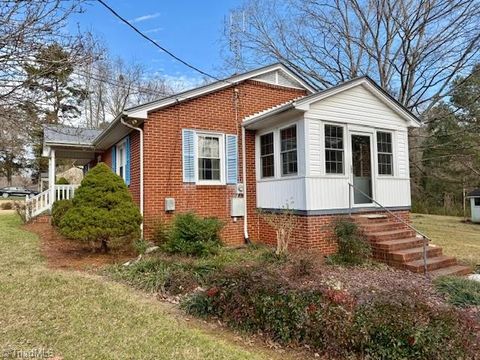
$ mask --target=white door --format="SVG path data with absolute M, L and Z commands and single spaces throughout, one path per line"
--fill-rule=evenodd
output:
M 372 137 L 370 134 L 358 133 L 354 133 L 350 135 L 351 144 L 351 180 L 354 187 L 353 190 L 353 205 L 371 205 L 373 196 L 373 174 L 372 149 Z

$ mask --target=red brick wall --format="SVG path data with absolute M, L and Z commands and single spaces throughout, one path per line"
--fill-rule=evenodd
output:
M 336 238 L 333 232 L 335 220 L 341 215 L 308 215 L 310 216 L 296 215 L 296 227 L 290 240 L 290 249 L 305 249 L 317 251 L 323 254 L 327 255 L 335 253 L 337 249 L 337 243 Z M 249 228 L 251 237 L 253 235 L 256 240 L 274 246 L 276 245 L 276 234 L 274 229 L 265 222 L 259 214 L 255 214 L 249 218 L 250 224 Z M 410 223 L 410 211 L 394 211 L 395 214 Z M 381 211 L 368 213 L 385 213 Z M 393 216 L 389 215 L 388 216 L 393 218 Z
M 201 186 L 183 183 L 182 164 L 182 137 L 181 132 L 184 128 L 215 131 L 223 133 L 239 135 L 239 177 L 242 177 L 241 160 L 241 122 L 244 117 L 306 94 L 304 91 L 266 84 L 253 81 L 247 81 L 237 85 L 166 108 L 150 113 L 144 127 L 144 167 L 145 231 L 147 238 L 152 234 L 154 223 L 160 219 L 168 220 L 173 216 L 164 212 L 164 202 L 166 197 L 174 197 L 176 202 L 175 214 L 188 211 L 193 211 L 203 216 L 215 216 L 224 221 L 225 225 L 222 236 L 225 242 L 231 245 L 243 244 L 243 219 L 239 218 L 236 222 L 230 217 L 230 201 L 236 186 Z M 249 212 L 254 211 L 256 201 L 251 193 L 255 186 L 254 167 L 249 167 L 249 184 L 248 188 L 249 204 Z M 254 147 L 249 142 L 248 157 L 254 158 Z M 250 176 L 253 180 L 253 187 L 250 183 Z M 247 141 L 252 142 L 251 137 Z

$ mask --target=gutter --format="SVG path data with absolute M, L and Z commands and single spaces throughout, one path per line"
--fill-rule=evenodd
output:
M 134 130 L 138 131 L 140 135 L 140 211 L 142 218 L 142 222 L 140 226 L 141 232 L 141 237 L 143 240 L 144 234 L 144 223 L 143 219 L 144 213 L 144 135 L 143 131 L 140 127 L 136 127 L 126 122 L 124 118 L 127 117 L 124 113 L 120 118 L 120 122 L 125 126 Z
M 247 214 L 248 216 L 247 207 L 247 180 L 246 173 L 247 175 L 246 166 L 246 143 L 245 139 L 246 131 L 244 126 L 242 124 L 242 174 L 243 182 L 244 190 L 243 188 L 244 208 L 244 238 L 246 243 L 248 244 L 250 243 L 248 229 L 248 219 Z

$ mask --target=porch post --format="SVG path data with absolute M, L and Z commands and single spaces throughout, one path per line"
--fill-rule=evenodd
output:
M 56 183 L 55 174 L 55 150 L 51 148 L 50 152 L 49 165 L 49 180 L 50 200 L 50 205 L 51 203 L 52 205 L 55 200 L 55 181 Z

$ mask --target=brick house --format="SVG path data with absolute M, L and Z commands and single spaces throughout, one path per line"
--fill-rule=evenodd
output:
M 379 224 L 393 233 L 385 241 L 411 239 L 410 249 L 418 247 L 413 234 L 400 223 L 392 227 L 391 214 L 408 221 L 410 206 L 410 191 L 408 141 L 408 127 L 419 127 L 419 120 L 367 77 L 357 78 L 326 90 L 319 91 L 283 64 L 274 64 L 125 110 L 102 131 L 48 126 L 44 132 L 44 155 L 50 158 L 50 180 L 55 179 L 55 158 L 74 158 L 89 168 L 102 161 L 125 180 L 144 217 L 143 231 L 146 238 L 150 237 L 156 220 L 170 220 L 177 213 L 192 211 L 203 216 L 215 216 L 224 221 L 223 242 L 235 246 L 250 241 L 272 244 L 276 242 L 275 231 L 266 224 L 258 213 L 258 209 L 275 212 L 287 206 L 295 213 L 298 223 L 291 242 L 292 247 L 314 249 L 329 255 L 337 249 L 331 226 L 332 220 L 340 214 L 384 214 L 387 210 L 389 220 Z M 51 180 L 49 189 L 32 201 L 35 214 L 49 209 L 59 190 L 72 197 L 74 188 L 55 186 Z M 409 247 L 378 247 L 378 256 L 390 256 L 390 251 L 403 250 Z M 396 237 L 392 231 L 405 232 Z

